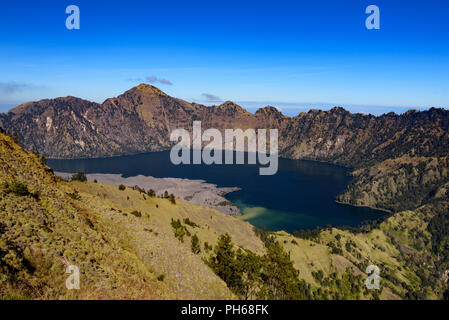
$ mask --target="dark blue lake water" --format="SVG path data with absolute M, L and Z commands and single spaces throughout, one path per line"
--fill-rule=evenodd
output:
M 70 160 L 48 160 L 49 165 L 56 171 L 68 172 L 103 173 L 120 173 L 127 177 L 139 175 L 159 177 L 170 177 L 192 179 L 200 179 L 216 184 L 220 187 L 238 187 L 242 190 L 228 194 L 226 198 L 240 207 L 244 215 L 241 219 L 245 220 L 260 228 L 266 227 L 270 230 L 285 230 L 289 232 L 302 229 L 309 229 L 330 224 L 334 226 L 356 226 L 366 220 L 374 220 L 385 214 L 376 210 L 339 204 L 335 202 L 335 197 L 344 190 L 350 180 L 347 169 L 333 165 L 310 161 L 283 159 L 279 159 L 279 169 L 276 175 L 270 176 L 259 176 L 259 165 L 173 165 L 170 160 L 170 153 L 167 151 L 109 158 Z

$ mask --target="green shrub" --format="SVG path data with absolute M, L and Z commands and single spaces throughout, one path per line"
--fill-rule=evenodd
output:
M 191 226 L 193 228 L 198 228 L 199 226 L 199 225 L 192 221 L 188 218 L 186 218 L 183 220 L 185 224 Z
M 6 190 L 8 190 L 9 184 L 7 182 L 3 181 L 1 181 L 0 184 L 0 188 Z
M 27 187 L 24 183 L 18 182 L 14 180 L 8 185 L 8 191 L 12 193 L 17 196 L 25 196 L 30 195 L 30 193 Z
M 341 247 L 333 242 L 329 242 L 327 245 L 331 248 L 331 253 L 334 254 L 339 255 L 343 255 L 343 252 Z
M 134 216 L 139 218 L 143 216 L 142 215 L 140 211 L 135 210 L 130 213 L 130 214 L 134 215 Z
M 120 184 L 118 188 L 120 191 L 124 191 L 126 188 L 127 187 L 122 184 Z
M 161 282 L 164 281 L 165 276 L 166 275 L 162 274 L 158 276 L 157 279 L 157 280 Z
M 175 220 L 172 217 L 171 221 L 171 225 L 173 229 L 174 233 L 174 235 L 179 241 L 184 242 L 184 237 L 185 235 L 190 236 L 190 234 L 186 227 L 182 225 L 181 221 L 179 219 Z
M 210 243 L 206 242 L 204 244 L 204 249 L 207 253 L 208 252 L 214 248 L 210 245 L 208 244 Z
M 87 182 L 85 181 L 87 181 L 87 177 L 86 177 L 85 173 L 81 172 L 79 172 L 77 173 L 73 175 L 72 174 L 71 181 Z
M 75 191 L 71 193 L 67 193 L 67 195 L 71 198 L 75 200 L 80 200 L 81 198 L 81 197 L 76 189 Z
M 199 254 L 201 252 L 200 243 L 198 236 L 196 234 L 192 236 L 191 241 L 191 249 L 194 254 Z
M 47 165 L 47 159 L 43 154 L 40 158 L 40 161 L 42 165 Z

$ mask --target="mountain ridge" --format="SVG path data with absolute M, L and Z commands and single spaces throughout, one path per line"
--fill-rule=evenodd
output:
M 449 149 L 449 110 L 431 108 L 426 111 L 409 111 L 400 115 L 390 113 L 379 116 L 354 114 L 338 106 L 326 111 L 312 109 L 293 117 L 284 116 L 277 108 L 268 106 L 259 109 L 253 114 L 231 101 L 227 101 L 219 105 L 206 106 L 171 97 L 156 87 L 145 84 L 141 84 L 114 98 L 107 99 L 101 104 L 73 97 L 49 99 L 25 103 L 0 116 L 0 126 L 17 133 L 22 144 L 29 150 L 35 150 L 51 158 L 95 158 L 164 150 L 170 148 L 169 133 L 179 127 L 190 129 L 194 120 L 201 120 L 203 128 L 216 128 L 220 130 L 236 128 L 275 128 L 279 130 L 280 155 L 288 158 L 324 161 L 351 167 L 358 167 L 387 159 L 377 154 L 372 157 L 366 154 L 373 150 L 378 153 L 384 149 L 395 156 L 409 155 L 426 156 L 434 156 L 444 154 L 443 149 Z M 398 141 L 405 132 L 409 146 L 411 141 L 416 142 L 416 136 L 425 134 L 423 139 L 435 145 L 441 144 L 440 148 L 431 147 L 429 152 L 421 145 L 421 150 L 411 147 L 409 153 L 391 148 L 390 144 L 397 148 Z M 48 141 L 61 141 L 61 143 L 52 143 Z M 414 133 L 412 127 L 419 127 Z

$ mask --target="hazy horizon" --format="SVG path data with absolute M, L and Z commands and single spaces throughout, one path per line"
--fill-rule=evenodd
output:
M 286 102 L 264 101 L 232 101 L 239 105 L 249 112 L 254 113 L 259 109 L 268 106 L 273 106 L 286 116 L 293 117 L 302 112 L 307 112 L 310 110 L 317 109 L 325 111 L 337 107 L 341 107 L 353 113 L 371 114 L 377 116 L 388 113 L 393 112 L 397 114 L 401 114 L 411 110 L 416 110 L 425 111 L 435 106 L 390 106 L 368 105 L 358 105 L 339 103 L 315 102 Z M 4 103 L 0 103 L 0 113 L 6 113 L 12 109 L 22 104 L 33 101 L 27 101 Z M 221 100 L 213 102 L 202 100 L 190 100 L 184 99 L 187 101 L 202 104 L 206 106 L 218 105 L 225 102 L 225 100 Z M 39 99 L 51 99 L 58 98 L 60 97 L 50 97 Z M 105 101 L 92 101 L 100 104 Z M 438 108 L 449 109 L 448 107 L 442 107 L 436 106 Z M 81 99 L 90 100 L 82 97 L 76 97 Z M 114 98 L 112 96 L 108 98 Z

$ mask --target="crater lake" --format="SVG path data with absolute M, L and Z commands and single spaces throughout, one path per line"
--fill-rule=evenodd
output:
M 335 199 L 338 194 L 344 191 L 350 180 L 349 169 L 334 165 L 312 161 L 287 159 L 279 158 L 279 168 L 277 174 L 270 176 L 259 176 L 259 165 L 238 164 L 228 165 L 182 165 L 173 165 L 170 160 L 170 151 L 165 151 L 107 158 L 62 160 L 58 159 L 49 159 L 48 164 L 53 170 L 63 172 L 103 173 L 122 174 L 125 178 L 140 175 L 161 178 L 171 177 L 205 181 L 215 184 L 219 187 L 239 187 L 241 190 L 226 194 L 226 198 L 241 209 L 243 216 L 238 218 L 249 222 L 259 228 L 266 228 L 271 231 L 283 230 L 290 232 L 297 230 L 313 229 L 319 226 L 358 226 L 362 221 L 380 219 L 385 213 L 379 210 L 336 203 Z

